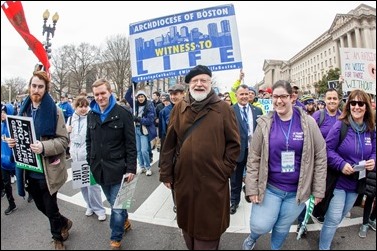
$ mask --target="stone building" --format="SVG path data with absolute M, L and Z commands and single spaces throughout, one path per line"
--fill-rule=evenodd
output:
M 269 87 L 279 79 L 287 80 L 296 85 L 305 93 L 315 94 L 314 83 L 322 79 L 323 75 L 330 69 L 340 68 L 340 59 L 339 48 L 351 47 L 356 48 L 371 48 L 376 49 L 376 9 L 361 3 L 358 7 L 346 14 L 337 14 L 328 30 L 310 44 L 287 61 L 281 60 L 264 60 L 263 70 L 265 74 L 264 79 L 260 84 L 258 88 L 264 88 Z

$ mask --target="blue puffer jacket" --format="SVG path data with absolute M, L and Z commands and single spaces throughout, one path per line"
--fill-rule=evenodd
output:
M 14 171 L 15 169 L 15 163 L 12 151 L 11 149 L 5 141 L 4 138 L 6 137 L 10 137 L 9 131 L 8 129 L 6 120 L 2 121 L 1 122 L 1 168 L 2 168 L 9 171 Z M 9 104 L 4 104 L 4 109 L 5 113 L 9 115 L 13 115 L 14 113 L 14 109 L 13 105 Z

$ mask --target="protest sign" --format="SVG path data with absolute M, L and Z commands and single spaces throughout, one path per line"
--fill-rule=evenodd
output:
M 130 38 L 129 36 L 131 59 L 132 81 L 136 82 L 147 81 L 153 79 L 167 78 L 186 75 L 190 69 L 199 64 L 206 65 L 213 71 L 232 70 L 242 68 L 242 62 L 234 6 L 229 4 L 171 15 L 130 24 Z
M 135 191 L 138 178 L 138 175 L 135 175 L 133 180 L 131 182 L 127 183 L 127 178 L 129 174 L 125 174 L 123 177 L 121 185 L 115 201 L 113 207 L 115 209 L 129 209 L 131 206 L 133 199 L 134 191 Z
M 43 166 L 40 155 L 33 152 L 30 147 L 30 144 L 34 144 L 36 141 L 36 137 L 33 119 L 30 117 L 7 115 L 7 122 L 11 138 L 15 139 L 16 143 L 15 147 L 12 148 L 13 153 L 16 164 L 17 167 L 41 173 L 43 173 Z
M 344 80 L 342 86 L 342 91 L 345 92 L 351 91 L 355 89 L 360 89 L 370 94 L 376 94 L 376 49 L 356 48 L 340 48 L 340 59 L 342 76 Z
M 72 183 L 73 189 L 75 189 L 92 185 L 96 184 L 96 182 L 90 170 L 90 166 L 88 165 L 87 161 L 74 161 L 71 163 L 72 177 Z

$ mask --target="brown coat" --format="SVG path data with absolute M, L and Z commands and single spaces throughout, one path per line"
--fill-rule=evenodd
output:
M 229 226 L 230 218 L 230 202 L 229 179 L 236 166 L 236 160 L 240 152 L 240 139 L 235 115 L 233 110 L 227 103 L 223 102 L 216 96 L 212 96 L 210 103 L 197 114 L 192 110 L 188 101 L 184 100 L 173 107 L 167 133 L 160 158 L 160 181 L 166 183 L 173 183 L 176 195 L 177 215 L 177 225 L 192 237 L 202 240 L 218 240 Z M 173 165 L 173 160 L 180 141 L 182 140 L 186 131 L 194 122 L 202 116 L 206 116 L 191 133 L 180 148 L 175 167 Z

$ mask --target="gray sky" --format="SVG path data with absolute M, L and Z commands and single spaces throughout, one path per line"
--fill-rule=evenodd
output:
M 50 12 L 50 18 L 47 22 L 52 24 L 51 17 L 57 11 L 60 17 L 57 24 L 54 38 L 52 40 L 52 50 L 67 44 L 78 44 L 85 42 L 102 47 L 106 38 L 118 34 L 129 35 L 129 24 L 153 18 L 204 8 L 226 4 L 233 4 L 235 9 L 245 77 L 245 84 L 253 85 L 263 79 L 263 64 L 265 59 L 288 60 L 330 28 L 336 14 L 345 14 L 363 3 L 376 8 L 376 1 L 344 1 L 308 2 L 304 1 L 294 2 L 289 1 L 279 2 L 198 1 L 152 2 L 114 2 L 110 1 L 90 2 L 73 1 L 67 2 L 60 1 L 32 2 L 26 1 L 22 3 L 30 32 L 43 43 L 46 37 L 42 35 L 43 20 L 42 15 L 47 8 Z M 5 14 L 1 10 L 1 80 L 18 76 L 28 80 L 38 60 L 30 50 L 22 38 L 9 22 Z M 222 86 L 221 90 L 226 92 L 238 77 L 239 69 L 213 73 L 217 82 Z

